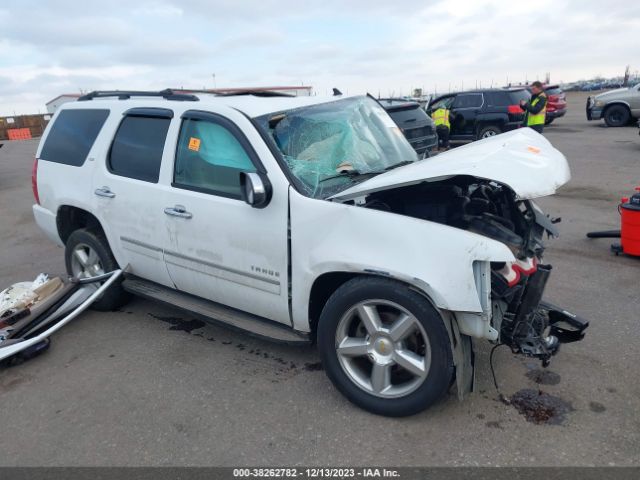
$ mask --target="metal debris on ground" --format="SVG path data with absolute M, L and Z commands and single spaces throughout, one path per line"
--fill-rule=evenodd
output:
M 75 318 L 93 303 L 122 274 L 122 270 L 116 270 L 96 277 L 79 279 L 65 276 L 50 277 L 46 274 L 39 274 L 34 281 L 17 283 L 0 292 L 0 361 L 7 366 L 27 360 L 47 350 L 50 343 L 49 336 Z

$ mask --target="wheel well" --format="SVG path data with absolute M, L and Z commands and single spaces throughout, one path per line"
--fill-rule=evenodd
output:
M 61 206 L 58 210 L 56 221 L 59 235 L 62 242 L 66 244 L 66 242 L 70 235 L 76 230 L 83 228 L 88 228 L 101 233 L 104 233 L 99 221 L 94 215 L 87 211 L 73 206 Z
M 493 121 L 487 120 L 478 123 L 476 127 L 476 135 L 479 135 L 482 130 L 488 127 L 494 127 L 498 130 L 502 132 L 504 123 L 505 122 L 498 120 Z
M 341 286 L 348 281 L 357 277 L 382 277 L 378 275 L 366 273 L 346 272 L 330 272 L 321 275 L 316 279 L 311 289 L 309 300 L 309 308 L 308 315 L 311 333 L 311 339 L 315 342 L 318 322 L 323 309 L 330 296 Z M 391 279 L 412 289 L 418 292 L 422 295 L 437 308 L 431 299 L 426 293 L 416 288 L 410 284 L 396 278 Z M 382 278 L 390 278 L 386 276 Z
M 342 285 L 353 278 L 361 275 L 357 273 L 349 272 L 331 272 L 323 274 L 316 279 L 311 289 L 309 303 L 309 319 L 311 331 L 311 337 L 315 342 L 316 332 L 316 328 L 323 309 L 330 296 Z
M 631 115 L 631 112 L 630 107 L 626 104 L 622 102 L 613 102 L 606 105 L 603 111 L 603 115 L 605 114 L 607 110 L 614 106 L 620 106 L 624 107 Z

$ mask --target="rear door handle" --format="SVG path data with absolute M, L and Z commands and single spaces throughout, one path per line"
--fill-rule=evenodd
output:
M 106 186 L 101 187 L 103 188 L 99 188 L 94 191 L 95 195 L 107 198 L 114 198 L 116 195 Z
M 193 215 L 189 212 L 187 212 L 185 207 L 181 205 L 176 205 L 173 207 L 168 207 L 164 209 L 164 213 L 168 215 L 187 219 L 191 219 Z

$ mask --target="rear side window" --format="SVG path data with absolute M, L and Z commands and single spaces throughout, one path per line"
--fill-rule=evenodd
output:
M 73 166 L 82 166 L 109 114 L 109 110 L 84 109 L 80 110 L 64 110 L 59 113 L 48 135 L 40 155 L 40 159 Z
M 492 106 L 506 106 L 514 104 L 513 100 L 511 98 L 511 93 L 507 91 L 501 92 L 496 91 L 492 92 L 485 92 L 485 98 L 487 98 L 488 104 Z
M 524 100 L 527 101 L 531 98 L 531 94 L 528 91 L 524 90 L 516 90 L 518 91 L 513 91 L 509 92 L 509 94 L 511 102 L 510 104 L 519 104 L 520 100 Z
M 113 141 L 108 161 L 109 171 L 114 174 L 148 182 L 158 183 L 160 168 L 166 137 L 170 122 L 170 118 L 147 117 L 141 116 L 125 116 L 120 125 Z
M 450 108 L 454 100 L 454 97 L 446 97 L 436 101 L 429 105 L 429 111 L 433 112 L 438 109 L 442 107 L 446 108 Z
M 453 109 L 468 108 L 477 108 L 482 106 L 483 102 L 483 98 L 481 93 L 473 93 L 469 94 L 461 94 L 457 95 L 453 103 L 452 107 Z

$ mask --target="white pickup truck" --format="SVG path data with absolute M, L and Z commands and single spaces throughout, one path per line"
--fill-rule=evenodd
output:
M 279 341 L 316 343 L 329 378 L 348 399 L 371 412 L 392 416 L 411 415 L 435 403 L 456 382 L 460 396 L 472 388 L 474 364 L 472 338 L 510 345 L 511 350 L 548 361 L 560 342 L 580 340 L 587 324 L 574 315 L 541 301 L 550 267 L 541 264 L 544 234 L 557 235 L 552 222 L 530 199 L 552 194 L 571 177 L 565 157 L 531 129 L 521 129 L 464 146 L 431 159 L 420 160 L 386 111 L 370 96 L 297 97 L 252 94 L 221 96 L 167 91 L 156 92 L 94 92 L 62 106 L 51 121 L 38 148 L 33 173 L 35 220 L 51 239 L 65 248 L 67 270 L 78 276 L 92 276 L 129 265 L 124 280 L 111 287 L 93 307 L 114 310 L 133 293 L 181 307 L 198 316 Z

